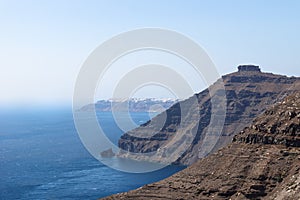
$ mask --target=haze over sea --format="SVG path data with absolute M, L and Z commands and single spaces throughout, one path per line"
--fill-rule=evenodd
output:
M 160 180 L 184 168 L 183 167 L 175 166 L 170 166 L 155 172 L 140 174 L 134 174 L 117 171 L 107 167 L 91 156 L 83 146 L 77 134 L 74 124 L 71 110 L 66 108 L 65 108 L 13 111 L 6 110 L 0 113 L 0 157 L 1 161 L 0 168 L 0 199 L 95 199 L 116 193 L 126 191 L 137 188 L 145 184 Z M 105 132 L 110 134 L 109 137 L 115 144 L 123 132 L 116 125 L 110 112 L 96 113 L 101 120 L 101 125 Z M 138 124 L 143 123 L 150 119 L 149 113 L 131 113 L 132 119 Z

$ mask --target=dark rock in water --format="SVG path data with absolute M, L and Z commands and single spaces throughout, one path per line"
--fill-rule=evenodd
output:
M 106 158 L 110 158 L 115 156 L 115 154 L 112 150 L 111 148 L 109 149 L 108 149 L 104 151 L 103 151 L 100 153 L 101 157 Z
M 123 156 L 128 156 L 126 152 L 142 153 L 158 151 L 168 144 L 177 133 L 179 129 L 184 133 L 188 133 L 191 130 L 195 130 L 196 136 L 190 138 L 185 134 L 187 140 L 192 140 L 191 144 L 185 152 L 174 162 L 177 164 L 190 165 L 198 160 L 199 150 L 208 131 L 208 125 L 210 124 L 212 108 L 211 99 L 211 95 L 220 100 L 219 95 L 218 84 L 211 85 L 209 90 L 207 89 L 195 95 L 199 102 L 193 103 L 191 98 L 175 104 L 161 114 L 141 126 L 122 135 L 118 143 L 119 147 L 124 150 Z M 215 147 L 214 151 L 230 143 L 234 135 L 242 131 L 244 127 L 250 125 L 253 119 L 275 103 L 281 100 L 287 95 L 300 90 L 300 78 L 277 75 L 261 72 L 259 66 L 247 65 L 242 65 L 238 67 L 238 72 L 225 75 L 218 81 L 224 81 L 227 103 L 225 122 L 222 133 Z M 256 127 L 258 131 L 268 131 L 274 133 L 279 130 L 278 128 L 279 124 L 274 124 L 267 127 L 262 126 Z M 260 140 L 266 143 L 272 143 L 274 142 L 272 137 L 253 138 L 253 136 L 249 136 L 248 140 Z M 189 112 L 184 119 L 190 123 L 183 124 L 181 118 L 181 107 L 189 108 Z M 286 115 L 292 120 L 300 118 L 300 114 L 291 112 Z M 298 130 L 297 126 L 290 124 L 291 127 L 284 131 L 291 134 Z M 277 143 L 285 143 L 293 145 L 289 140 L 281 140 L 277 138 Z M 146 134 L 154 132 L 154 136 L 147 138 L 139 137 Z M 161 121 L 165 121 L 163 128 L 157 129 Z M 130 157 L 133 159 L 148 159 L 141 156 L 137 157 Z M 159 162 L 161 158 L 159 157 L 149 161 Z M 200 112 L 198 117 L 196 112 Z M 123 157 L 121 152 L 120 157 Z
M 298 114 L 300 110 L 300 92 L 286 98 L 282 102 L 267 110 L 262 115 L 255 119 L 253 124 L 236 136 L 231 144 L 225 147 L 203 159 L 199 160 L 191 166 L 168 178 L 158 182 L 146 185 L 136 190 L 110 196 L 104 199 L 116 200 L 175 199 L 189 200 L 191 199 L 204 200 L 214 199 L 221 200 L 242 200 L 246 199 L 259 200 L 272 200 L 276 199 L 289 200 L 300 200 L 300 146 L 297 145 L 300 137 L 300 130 L 290 124 L 300 124 L 300 119 L 294 117 L 291 121 L 289 112 Z M 268 133 L 268 126 L 272 126 L 276 124 L 274 133 Z M 289 141 L 288 143 L 279 141 Z

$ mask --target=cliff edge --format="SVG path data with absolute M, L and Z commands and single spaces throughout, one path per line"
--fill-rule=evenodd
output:
M 192 130 L 196 130 L 196 135 L 190 138 L 186 135 L 186 140 L 192 140 L 191 144 L 185 151 L 173 164 L 178 164 L 189 165 L 195 162 L 199 159 L 199 150 L 203 144 L 203 140 L 208 131 L 208 125 L 210 124 L 212 108 L 211 97 L 218 97 L 218 84 L 214 84 L 207 89 L 195 95 L 198 101 L 197 103 L 193 103 L 190 98 L 175 104 L 165 111 L 150 121 L 133 130 L 122 135 L 118 143 L 119 147 L 124 150 L 120 152 L 119 156 L 139 160 L 145 160 L 155 162 L 159 162 L 163 159 L 160 157 L 151 157 L 151 161 L 146 157 L 129 155 L 125 152 L 142 153 L 154 152 L 159 150 L 163 150 L 177 133 L 180 127 L 181 132 L 179 134 L 185 134 Z M 218 140 L 213 152 L 231 142 L 234 135 L 240 132 L 245 126 L 249 126 L 253 119 L 263 112 L 267 108 L 283 98 L 287 95 L 300 90 L 300 78 L 294 77 L 290 77 L 262 72 L 259 66 L 249 65 L 238 66 L 238 71 L 224 76 L 219 80 L 224 82 L 225 89 L 227 100 L 226 114 L 225 121 L 221 136 Z M 190 109 L 184 119 L 190 123 L 184 124 L 181 123 L 181 115 L 180 110 L 181 106 Z M 149 138 L 143 138 L 139 136 L 155 131 L 155 134 Z M 162 116 L 166 116 L 165 123 L 162 128 L 157 129 L 158 125 L 164 120 Z
M 287 96 L 283 101 L 274 105 L 254 120 L 253 124 L 245 128 L 238 134 L 234 138 L 232 143 L 205 158 L 198 161 L 196 163 L 182 171 L 164 180 L 151 184 L 146 185 L 136 190 L 110 196 L 104 199 L 150 199 L 154 200 L 159 199 L 200 199 L 198 200 L 213 199 L 223 200 L 227 199 L 236 200 L 248 199 L 281 200 L 300 200 L 300 148 L 299 144 L 300 136 L 300 92 Z

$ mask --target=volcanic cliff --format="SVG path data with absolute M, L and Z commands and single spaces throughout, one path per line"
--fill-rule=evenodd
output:
M 272 106 L 254 120 L 253 124 L 245 128 L 238 134 L 233 139 L 232 143 L 205 158 L 198 161 L 191 166 L 180 172 L 168 178 L 156 183 L 146 185 L 136 190 L 114 195 L 105 199 L 186 199 L 199 199 L 203 200 L 207 199 L 223 199 L 240 200 L 244 199 L 287 200 L 300 200 L 300 92 L 287 96 L 283 101 Z
M 199 159 L 199 150 L 207 133 L 211 118 L 212 106 L 211 101 L 213 97 L 221 99 L 218 95 L 218 87 L 220 82 L 224 83 L 226 98 L 226 113 L 224 125 L 222 129 L 222 133 L 214 147 L 214 151 L 230 143 L 234 135 L 240 132 L 244 127 L 249 125 L 253 120 L 267 108 L 287 95 L 292 93 L 300 89 L 300 78 L 277 75 L 270 73 L 263 73 L 258 66 L 248 65 L 242 65 L 238 67 L 238 71 L 224 76 L 214 84 L 207 89 L 193 96 L 197 98 L 197 102 L 195 104 L 191 98 L 177 103 L 150 121 L 133 130 L 126 133 L 119 140 L 119 147 L 124 150 L 118 155 L 121 157 L 127 157 L 140 160 L 145 160 L 157 162 L 161 162 L 163 158 L 158 156 L 149 158 L 140 156 L 134 156 L 126 154 L 126 152 L 141 153 L 155 152 L 164 148 L 177 133 L 180 127 L 180 134 L 184 135 L 186 140 L 192 140 L 191 144 L 187 149 L 183 149 L 184 153 L 176 160 L 172 163 L 178 164 L 189 165 L 195 162 Z M 189 122 L 185 124 L 181 123 L 181 113 L 179 109 L 183 107 L 190 109 L 185 116 L 185 120 Z M 158 125 L 163 120 L 163 116 L 167 116 L 163 128 L 157 129 Z M 139 136 L 155 131 L 153 137 L 145 138 Z M 185 134 L 192 130 L 196 130 L 196 134 L 192 137 Z

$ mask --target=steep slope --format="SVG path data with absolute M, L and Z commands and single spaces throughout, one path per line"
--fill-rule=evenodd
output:
M 203 142 L 204 137 L 207 133 L 211 117 L 211 112 L 212 108 L 211 101 L 211 95 L 218 96 L 217 91 L 218 84 L 213 84 L 210 88 L 203 91 L 196 95 L 198 103 L 193 103 L 192 98 L 185 100 L 174 105 L 165 112 L 137 128 L 123 135 L 119 141 L 119 147 L 124 150 L 119 156 L 142 160 L 147 160 L 148 157 L 127 155 L 126 152 L 142 153 L 153 152 L 161 149 L 168 144 L 180 128 L 183 135 L 187 133 L 191 130 L 196 130 L 196 135 L 189 139 L 193 141 L 186 151 L 173 163 L 189 165 L 195 162 L 199 159 L 199 150 Z M 241 131 L 245 126 L 250 124 L 254 118 L 264 111 L 269 106 L 281 99 L 286 95 L 300 89 L 300 78 L 277 75 L 269 73 L 262 73 L 258 66 L 247 65 L 239 66 L 238 72 L 223 76 L 220 81 L 224 81 L 227 100 L 226 116 L 222 134 L 215 147 L 215 150 L 229 143 L 234 135 Z M 182 106 L 190 109 L 185 117 L 189 123 L 185 124 L 181 124 L 181 116 L 180 109 Z M 151 138 L 142 138 L 140 137 L 154 131 L 155 133 Z M 157 128 L 163 119 L 166 115 L 166 121 L 163 128 Z M 150 161 L 160 162 L 163 159 L 160 157 L 152 157 Z M 200 112 L 198 117 L 195 112 Z
M 229 199 L 233 200 L 242 199 L 262 199 L 269 200 L 273 199 L 284 200 L 300 200 L 300 94 L 299 92 L 286 98 L 280 103 L 278 103 L 266 111 L 254 121 L 254 123 L 235 136 L 232 143 L 207 157 L 198 161 L 194 164 L 186 169 L 162 181 L 144 186 L 136 190 L 107 197 L 106 199 L 202 199 Z

